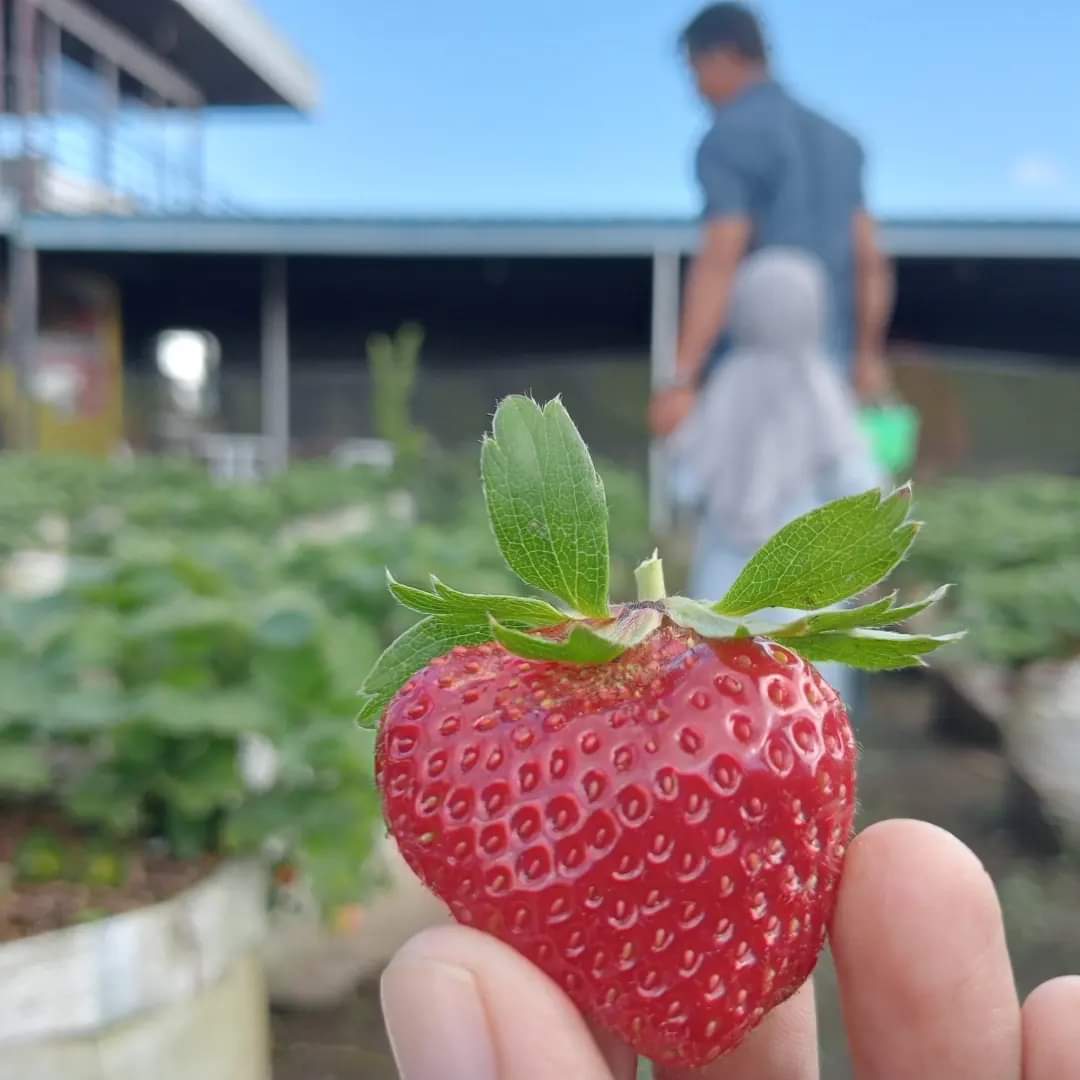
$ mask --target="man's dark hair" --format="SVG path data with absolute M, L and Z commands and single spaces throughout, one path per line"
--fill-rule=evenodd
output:
M 680 42 L 691 56 L 721 49 L 730 49 L 745 59 L 765 63 L 767 53 L 764 37 L 759 21 L 750 9 L 739 3 L 726 2 L 713 4 L 702 10 L 686 27 L 680 36 Z

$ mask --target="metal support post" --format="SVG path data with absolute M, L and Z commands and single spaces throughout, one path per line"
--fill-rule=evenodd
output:
M 272 472 L 282 471 L 288 465 L 290 434 L 290 373 L 287 274 L 287 265 L 284 256 L 266 258 L 263 266 L 261 360 L 262 394 L 262 423 L 267 469 Z
M 652 300 L 650 366 L 651 385 L 655 390 L 670 381 L 675 375 L 679 324 L 681 259 L 679 253 L 674 251 L 655 251 L 652 261 Z M 671 526 L 671 511 L 667 480 L 667 464 L 662 445 L 655 440 L 650 444 L 649 463 L 649 500 L 650 524 L 654 534 L 660 535 Z

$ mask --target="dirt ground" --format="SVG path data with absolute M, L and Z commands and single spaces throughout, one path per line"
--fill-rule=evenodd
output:
M 218 863 L 211 856 L 195 860 L 178 860 L 161 850 L 95 846 L 85 833 L 71 827 L 55 810 L 32 806 L 5 811 L 0 822 L 0 944 L 111 915 L 127 912 L 169 899 L 210 873 Z M 7 888 L 4 874 L 14 876 L 13 866 L 17 866 L 23 879 L 13 888 Z
M 928 720 L 933 702 L 933 686 L 922 678 L 877 676 L 871 683 L 863 715 L 855 720 L 862 745 L 860 825 L 898 815 L 929 820 L 953 831 L 978 853 L 999 886 L 1021 995 L 1048 977 L 1080 970 L 1080 925 L 1074 915 L 1080 908 L 1080 871 L 1063 863 L 1026 854 L 1003 820 L 1006 763 L 995 750 L 939 741 L 928 734 Z M 367 985 L 343 1006 L 321 1013 L 277 1013 L 274 1019 L 275 1080 L 392 1080 L 397 1076 L 381 1024 L 376 985 Z M 850 1074 L 831 966 L 826 956 L 816 976 L 822 1039 L 822 1075 L 829 1080 L 845 1080 Z

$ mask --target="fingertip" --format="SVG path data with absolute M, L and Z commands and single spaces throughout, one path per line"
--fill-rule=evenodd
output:
M 1050 980 L 1035 988 L 1024 1001 L 1024 1009 L 1039 1014 L 1065 1007 L 1080 1010 L 1080 975 L 1065 975 Z M 1075 1014 L 1080 1018 L 1080 1011 Z
M 453 962 L 460 958 L 467 958 L 477 950 L 486 951 L 486 942 L 494 939 L 474 929 L 456 924 L 446 924 L 423 929 L 403 944 L 391 961 L 391 965 L 399 961 L 406 962 L 424 958 Z
M 834 936 L 861 937 L 872 949 L 881 950 L 893 945 L 907 955 L 914 945 L 927 949 L 936 937 L 959 930 L 963 935 L 963 952 L 974 959 L 1004 943 L 1000 904 L 995 887 L 981 861 L 970 848 L 950 832 L 930 823 L 914 819 L 893 819 L 871 825 L 854 839 L 843 871 L 834 924 Z M 935 969 L 931 963 L 923 974 L 931 974 Z
M 381 1008 L 399 1074 L 406 1080 L 497 1080 L 498 1072 L 496 1046 L 479 982 L 474 972 L 450 950 L 428 948 L 426 942 L 415 943 L 415 939 L 397 953 L 383 973 L 380 983 Z
M 1042 984 L 1029 994 L 1022 1009 L 1023 1039 L 1023 1075 L 1026 1080 L 1049 1080 L 1080 1075 L 1080 1043 L 1075 1034 L 1080 1028 L 1080 976 L 1071 975 L 1059 977 Z
M 853 1053 L 860 1070 L 874 1076 L 883 1069 L 916 1076 L 934 1065 L 942 1071 L 931 1075 L 952 1075 L 946 1069 L 979 1066 L 983 1077 L 1016 1076 L 1020 1057 L 1020 1014 L 996 891 L 978 857 L 956 837 L 934 825 L 914 820 L 894 820 L 870 826 L 852 842 L 845 864 L 832 929 L 833 948 Z
M 861 920 L 867 912 L 881 913 L 900 909 L 906 901 L 923 904 L 932 897 L 935 906 L 947 912 L 954 902 L 962 903 L 969 916 L 986 935 L 999 936 L 1001 929 L 1000 904 L 992 880 L 977 855 L 953 834 L 931 823 L 914 819 L 893 819 L 868 826 L 852 841 L 845 863 L 837 907 L 837 918 Z
M 845 877 L 854 862 L 859 865 L 871 859 L 874 865 L 899 859 L 908 860 L 913 856 L 922 864 L 935 870 L 945 863 L 953 871 L 990 881 L 984 867 L 973 851 L 953 834 L 932 823 L 916 819 L 897 818 L 875 823 L 860 832 L 851 845 L 845 869 Z
M 396 1055 L 407 1052 L 395 1029 L 404 1024 L 409 1047 L 418 1041 L 413 1025 L 431 1025 L 429 999 L 435 994 L 435 1004 L 444 1009 L 446 1000 L 453 997 L 451 1018 L 443 1028 L 457 1023 L 460 1010 L 456 996 L 438 990 L 444 984 L 457 986 L 457 993 L 467 1001 L 469 984 L 473 984 L 482 1007 L 485 1031 L 498 1078 L 540 1080 L 563 1075 L 588 1080 L 610 1080 L 613 1072 L 576 1007 L 559 986 L 516 950 L 487 933 L 459 925 L 445 925 L 422 930 L 400 949 L 383 975 L 383 997 L 394 1011 L 386 1017 Z M 468 1072 L 452 1072 L 458 1064 L 449 1053 L 441 1057 L 442 1073 L 431 1073 L 432 1078 L 467 1076 Z M 464 1013 L 473 1030 L 465 1042 L 469 1047 L 478 1037 L 472 1013 Z M 457 1031 L 452 1033 L 457 1046 L 462 1042 Z

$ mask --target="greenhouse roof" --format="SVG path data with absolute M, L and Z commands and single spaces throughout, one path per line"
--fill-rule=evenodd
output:
M 566 257 L 646 257 L 658 252 L 692 253 L 697 241 L 698 225 L 690 219 L 640 218 L 508 218 L 242 217 L 66 216 L 33 214 L 10 226 L 24 241 L 41 250 L 70 251 L 353 256 Z M 885 246 L 894 256 L 941 258 L 1080 258 L 1080 221 L 968 221 L 892 219 L 881 225 Z

